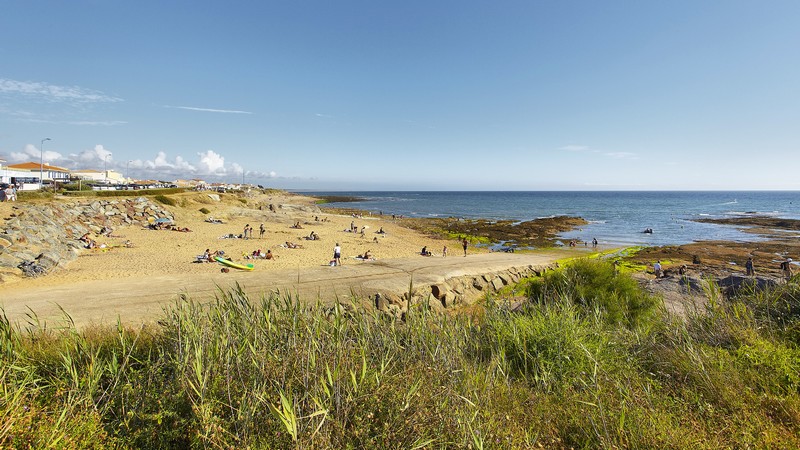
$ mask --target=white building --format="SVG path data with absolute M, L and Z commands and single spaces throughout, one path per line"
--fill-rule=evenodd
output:
M 77 170 L 70 172 L 73 177 L 88 181 L 110 184 L 123 184 L 127 182 L 122 174 L 112 170 L 101 171 L 89 169 L 82 170 Z
M 3 175 L 3 182 L 14 183 L 20 185 L 22 190 L 38 189 L 40 183 L 65 183 L 69 182 L 70 174 L 69 170 L 61 167 L 33 162 L 24 163 L 5 166 L 2 171 Z

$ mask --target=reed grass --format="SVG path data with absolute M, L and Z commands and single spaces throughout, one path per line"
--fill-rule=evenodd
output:
M 793 284 L 732 299 L 716 298 L 684 319 L 673 318 L 607 263 L 578 262 L 526 287 L 531 300 L 522 311 L 512 312 L 487 297 L 481 314 L 446 315 L 429 312 L 424 301 L 413 304 L 403 323 L 362 308 L 360 298 L 342 299 L 338 305 L 308 304 L 287 293 L 250 299 L 240 287 L 218 291 L 214 300 L 183 298 L 166 308 L 159 322 L 135 328 L 117 325 L 76 330 L 66 314 L 61 326 L 47 329 L 32 316 L 28 324 L 13 324 L 0 315 L 0 448 L 524 448 L 797 448 L 800 444 L 800 354 L 798 347 L 799 289 Z

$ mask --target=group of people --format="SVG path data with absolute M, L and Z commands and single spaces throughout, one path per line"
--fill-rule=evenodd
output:
M 0 190 L 0 201 L 10 201 L 15 202 L 17 199 L 17 191 L 16 186 L 9 184 L 4 189 Z
M 785 260 L 780 262 L 779 267 L 782 277 L 788 282 L 793 276 L 793 267 L 792 269 L 793 262 L 792 258 L 786 258 Z M 748 257 L 748 258 L 744 265 L 746 274 L 746 276 L 755 276 L 754 262 L 752 257 Z M 656 278 L 661 278 L 665 273 L 660 260 L 654 263 L 653 266 L 654 273 Z M 687 273 L 688 267 L 684 264 L 679 267 L 678 274 L 683 275 Z
M 237 236 L 240 238 L 245 239 L 253 239 L 253 227 L 248 224 L 246 224 L 241 235 Z M 263 239 L 266 229 L 263 223 L 259 227 L 259 239 Z
M 202 262 L 215 262 L 215 257 L 219 257 L 228 259 L 230 258 L 226 258 L 224 250 L 218 250 L 213 252 L 212 253 L 208 247 L 201 256 L 198 257 L 198 260 Z
M 258 249 L 253 251 L 250 255 L 246 255 L 244 259 L 264 259 L 271 260 L 276 258 L 269 248 L 265 253 L 260 249 Z

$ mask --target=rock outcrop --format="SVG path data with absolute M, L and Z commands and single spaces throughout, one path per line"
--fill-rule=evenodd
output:
M 485 274 L 455 277 L 429 285 L 420 285 L 414 286 L 412 291 L 401 293 L 385 291 L 376 293 L 374 305 L 375 309 L 396 319 L 402 319 L 408 310 L 409 304 L 416 305 L 423 304 L 432 311 L 441 312 L 473 304 L 487 295 L 498 291 L 510 284 L 515 284 L 524 278 L 539 276 L 551 267 L 536 267 L 528 265 Z
M 77 258 L 84 244 L 78 239 L 86 233 L 100 234 L 103 230 L 128 225 L 137 225 L 142 226 L 160 219 L 173 219 L 172 213 L 143 197 L 132 199 L 97 200 L 84 203 L 20 204 L 14 207 L 14 213 L 0 224 L 0 284 L 14 277 L 43 275 Z

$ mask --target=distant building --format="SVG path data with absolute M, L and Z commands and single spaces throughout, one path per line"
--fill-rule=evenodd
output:
M 66 168 L 33 162 L 28 162 L 19 164 L 9 165 L 3 171 L 3 176 L 4 182 L 16 183 L 22 185 L 27 185 L 52 182 L 59 183 L 65 183 L 69 182 L 70 176 L 70 171 Z M 5 181 L 6 176 L 9 181 Z M 40 173 L 42 178 L 40 181 Z
M 84 169 L 82 170 L 76 170 L 71 172 L 72 177 L 81 179 L 87 181 L 110 184 L 124 184 L 126 181 L 122 174 L 112 170 L 101 171 L 90 169 Z

